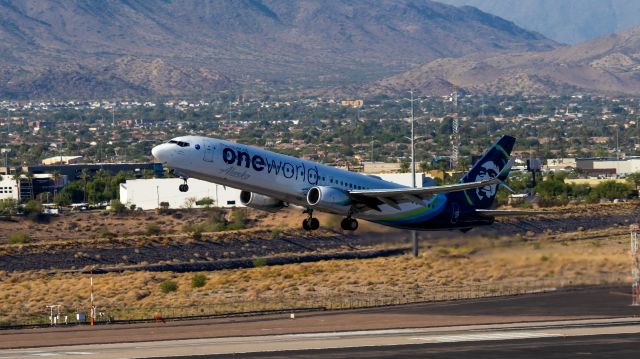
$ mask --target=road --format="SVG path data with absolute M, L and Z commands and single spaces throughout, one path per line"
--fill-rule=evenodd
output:
M 550 350 L 540 344 L 547 342 L 555 346 L 559 345 L 570 351 L 593 352 L 591 336 L 598 338 L 600 344 L 606 335 L 617 339 L 626 338 L 631 349 L 640 354 L 640 318 L 635 318 L 606 319 L 464 326 L 318 333 L 235 337 L 124 343 L 64 346 L 17 349 L 0 351 L 0 359 L 20 359 L 40 357 L 88 357 L 100 359 L 125 358 L 136 358 L 212 356 L 236 354 L 242 357 L 290 357 L 294 356 L 335 357 L 350 357 L 419 356 L 428 353 L 438 353 L 444 355 L 453 351 L 461 355 L 466 351 L 483 351 L 496 354 L 500 353 L 507 354 L 515 350 L 525 354 L 532 349 Z

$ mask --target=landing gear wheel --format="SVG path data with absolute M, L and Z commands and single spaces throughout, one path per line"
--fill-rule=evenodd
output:
M 183 184 L 179 185 L 179 191 L 182 192 L 187 192 L 189 189 L 189 187 L 187 183 L 187 179 L 186 178 L 182 178 L 184 182 Z
M 320 226 L 319 221 L 317 218 L 312 217 L 313 210 L 311 209 L 307 209 L 302 213 L 306 213 L 308 214 L 308 218 L 304 219 L 302 225 L 305 230 L 309 231 L 313 230 L 317 230 Z
M 320 224 L 318 219 L 316 218 L 310 218 L 308 221 L 310 229 L 312 230 L 316 230 L 319 229 Z
M 341 227 L 343 230 L 354 231 L 358 228 L 358 221 L 352 218 L 348 217 L 341 221 Z

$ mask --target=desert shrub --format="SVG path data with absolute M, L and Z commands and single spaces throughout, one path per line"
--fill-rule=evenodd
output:
M 103 238 L 110 239 L 112 239 L 116 237 L 117 235 L 106 228 L 103 228 L 98 231 L 98 235 Z
M 191 283 L 191 287 L 194 288 L 200 288 L 204 286 L 205 285 L 207 281 L 207 277 L 203 274 L 195 274 L 192 276 Z
M 207 208 L 211 207 L 215 202 L 212 198 L 206 197 L 196 201 L 196 205 L 201 206 L 203 206 Z
M 281 237 L 284 231 L 283 227 L 279 225 L 280 226 L 278 226 L 271 228 L 271 232 L 272 238 L 277 239 Z
M 165 280 L 159 284 L 159 289 L 160 287 L 161 292 L 166 294 L 168 293 L 177 291 L 178 286 L 176 282 L 171 280 Z
M 247 211 L 243 209 L 236 209 L 231 213 L 231 217 L 233 224 L 240 226 L 240 225 L 244 228 L 248 220 L 247 215 Z
M 267 265 L 267 261 L 266 258 L 255 258 L 253 261 L 253 266 L 256 267 L 262 267 Z
M 594 201 L 599 199 L 604 198 L 611 200 L 616 199 L 623 199 L 628 198 L 632 195 L 632 190 L 631 186 L 625 183 L 621 183 L 614 181 L 605 181 L 600 183 L 593 188 L 590 194 L 590 198 Z
M 145 229 L 145 233 L 148 235 L 157 235 L 161 233 L 161 229 L 159 225 L 156 223 L 147 223 Z
M 11 214 L 17 212 L 18 204 L 16 200 L 12 199 L 4 199 L 0 200 L 0 214 Z
M 43 213 L 43 207 L 41 202 L 36 200 L 30 200 L 24 205 L 23 209 L 24 213 L 29 216 L 37 216 Z
M 31 240 L 28 234 L 23 232 L 15 232 L 9 236 L 8 241 L 11 244 L 22 244 L 27 243 Z
M 110 201 L 110 210 L 114 213 L 122 213 L 125 211 L 126 207 L 117 199 L 114 199 Z

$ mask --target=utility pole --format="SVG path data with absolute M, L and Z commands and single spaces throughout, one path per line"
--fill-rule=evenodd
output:
M 416 171 L 415 148 L 415 133 L 414 102 L 413 90 L 410 90 L 411 97 L 410 102 L 411 100 L 411 157 L 412 179 L 412 187 L 416 189 Z M 419 253 L 419 248 L 417 234 L 415 230 L 411 230 L 412 252 L 414 257 L 418 257 Z
M 630 225 L 631 237 L 632 277 L 632 306 L 640 306 L 640 258 L 638 238 L 637 236 L 639 228 L 638 223 Z
M 416 187 L 415 175 L 416 171 L 415 160 L 415 134 L 414 130 L 415 126 L 414 109 L 414 103 L 413 90 L 410 90 L 411 98 L 410 100 L 411 104 L 411 140 L 410 138 L 411 144 L 411 157 L 412 179 L 412 187 Z
M 374 140 L 372 136 L 371 143 L 371 161 L 373 165 L 374 159 Z
M 94 296 L 93 291 L 93 279 L 92 274 L 91 272 L 90 283 L 90 326 L 94 326 L 95 314 Z

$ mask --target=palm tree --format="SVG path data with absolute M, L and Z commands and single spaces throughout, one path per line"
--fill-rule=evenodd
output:
M 27 172 L 26 175 L 27 179 L 29 183 L 30 191 L 30 199 L 32 200 L 34 199 L 33 182 L 34 175 L 30 172 Z
M 21 178 L 21 174 L 19 170 L 16 170 L 12 176 L 12 179 L 16 182 L 16 186 L 17 192 L 18 202 L 20 202 L 20 188 Z
M 52 172 L 52 178 L 54 182 L 54 197 L 57 193 L 57 189 L 59 185 L 59 182 L 61 178 L 61 174 L 60 171 L 56 170 Z
M 87 203 L 87 181 L 89 177 L 89 172 L 87 168 L 84 168 L 81 173 L 80 177 L 83 181 L 84 185 L 84 191 L 83 189 L 84 195 L 84 203 Z

